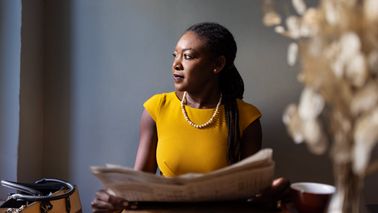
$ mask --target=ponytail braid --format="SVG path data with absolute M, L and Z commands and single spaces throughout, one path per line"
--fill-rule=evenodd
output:
M 225 101 L 224 102 L 225 109 L 226 119 L 228 130 L 228 159 L 231 164 L 238 161 L 241 159 L 240 140 L 239 113 L 236 99 L 242 99 L 244 91 L 244 84 L 242 79 L 234 64 L 227 69 L 222 72 L 219 79 L 221 91 L 223 95 Z
M 209 50 L 213 53 L 215 57 L 224 56 L 226 60 L 225 66 L 219 75 L 219 81 L 220 89 L 222 93 L 224 102 L 226 120 L 228 131 L 228 160 L 230 163 L 234 163 L 240 160 L 241 156 L 240 143 L 241 140 L 239 122 L 239 113 L 237 105 L 237 99 L 242 99 L 244 91 L 244 83 L 240 74 L 234 64 L 234 60 L 236 56 L 237 48 L 233 35 L 224 27 L 216 23 L 199 23 L 188 28 L 187 30 L 195 33 L 201 37 L 207 39 L 206 45 Z

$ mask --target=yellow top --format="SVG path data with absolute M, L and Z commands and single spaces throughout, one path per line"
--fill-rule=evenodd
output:
M 159 169 L 164 176 L 175 176 L 187 173 L 202 173 L 212 171 L 229 165 L 227 158 L 227 127 L 223 104 L 219 108 L 219 113 L 213 124 L 203 129 L 198 129 L 191 126 L 185 119 L 181 110 L 180 101 L 175 92 L 157 94 L 153 96 L 144 103 L 145 109 L 156 123 L 158 140 L 156 157 Z M 246 127 L 262 115 L 256 107 L 238 99 L 237 104 L 239 112 L 240 127 L 241 135 Z M 194 123 L 201 124 L 209 120 L 215 109 L 201 109 L 185 106 L 188 116 Z

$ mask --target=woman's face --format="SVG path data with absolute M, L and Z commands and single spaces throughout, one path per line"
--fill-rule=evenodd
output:
M 205 46 L 207 40 L 200 38 L 196 33 L 189 31 L 182 35 L 182 36 L 177 43 L 173 55 L 173 62 L 172 67 L 174 84 L 177 91 L 184 91 L 193 92 L 193 93 L 202 91 L 207 85 L 215 82 L 216 76 L 214 72 L 215 65 L 213 60 L 209 51 Z

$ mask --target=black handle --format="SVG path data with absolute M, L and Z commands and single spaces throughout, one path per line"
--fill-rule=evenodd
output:
M 34 189 L 23 184 L 20 184 L 15 182 L 3 180 L 1 180 L 1 184 L 2 186 L 18 190 L 19 191 L 32 195 L 38 195 L 43 194 L 38 190 Z
M 28 193 L 29 195 L 22 194 L 16 193 L 9 196 L 9 198 L 12 198 L 17 200 L 32 201 L 46 201 L 55 200 L 68 197 L 69 196 L 73 193 L 75 189 L 73 185 L 65 181 L 57 179 L 40 179 L 42 180 L 36 181 L 36 184 L 44 182 L 53 182 L 58 183 L 65 187 L 68 190 L 62 194 L 57 195 L 53 195 L 52 191 L 47 195 L 41 195 L 39 191 L 21 184 L 15 183 L 16 182 L 4 181 L 2 179 L 1 184 L 4 186 L 12 188 Z

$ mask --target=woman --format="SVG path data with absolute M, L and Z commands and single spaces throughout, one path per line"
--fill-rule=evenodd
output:
M 140 142 L 134 168 L 138 170 L 155 173 L 158 167 L 163 176 L 175 176 L 191 172 L 209 172 L 232 164 L 257 152 L 261 147 L 262 133 L 259 119 L 261 114 L 256 107 L 243 101 L 244 86 L 243 81 L 234 64 L 237 48 L 233 35 L 224 27 L 215 23 L 201 23 L 189 27 L 178 41 L 173 54 L 172 74 L 175 88 L 175 92 L 159 94 L 155 95 L 145 102 L 140 125 Z M 94 212 L 106 212 L 128 204 L 124 200 L 111 196 L 103 190 L 97 193 L 92 205 Z M 265 193 L 269 197 L 287 186 L 287 180 L 278 179 L 273 182 L 272 189 Z

